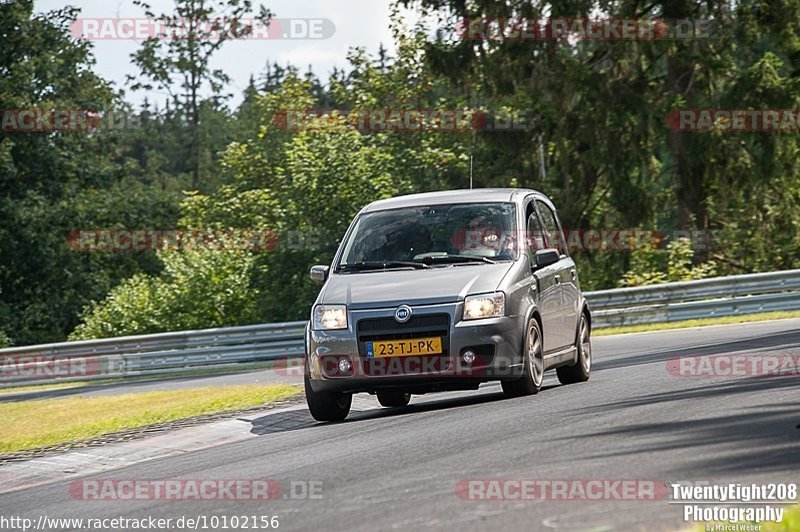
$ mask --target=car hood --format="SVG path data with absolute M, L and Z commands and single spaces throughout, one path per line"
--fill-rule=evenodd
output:
M 424 270 L 391 270 L 385 271 L 332 274 L 323 289 L 317 302 L 328 304 L 346 304 L 352 309 L 384 308 L 406 304 L 422 305 L 448 303 L 463 300 L 467 295 L 494 292 L 513 264 L 513 262 L 504 262 L 496 264 L 474 264 L 432 268 Z

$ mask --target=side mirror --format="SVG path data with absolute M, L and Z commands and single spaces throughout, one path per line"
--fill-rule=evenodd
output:
M 536 251 L 535 256 L 535 269 L 540 269 L 551 265 L 557 263 L 560 259 L 560 254 L 558 250 L 550 248 Z
M 316 265 L 311 268 L 310 275 L 311 280 L 320 285 L 324 284 L 327 280 L 329 275 L 330 267 L 323 265 Z

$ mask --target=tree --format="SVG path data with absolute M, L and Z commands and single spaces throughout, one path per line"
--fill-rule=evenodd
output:
M 174 13 L 159 16 L 164 25 L 166 35 L 152 36 L 145 41 L 140 49 L 132 55 L 134 64 L 140 69 L 143 80 L 130 75 L 129 80 L 134 90 L 151 90 L 155 87 L 167 91 L 170 97 L 182 107 L 189 125 L 192 187 L 197 190 L 201 183 L 202 134 L 201 129 L 203 91 L 207 89 L 215 100 L 225 96 L 222 92 L 231 79 L 221 69 L 211 69 L 210 63 L 213 56 L 227 41 L 252 35 L 253 25 L 243 20 L 254 13 L 254 8 L 251 0 L 177 0 Z M 150 4 L 143 0 L 135 0 L 135 4 L 144 8 L 146 15 L 151 18 L 157 17 Z M 265 7 L 259 6 L 259 15 L 254 19 L 266 25 L 271 15 Z
M 166 251 L 158 254 L 165 267 L 161 276 L 137 274 L 112 289 L 107 298 L 86 308 L 82 316 L 83 321 L 69 337 L 74 340 L 152 333 L 173 330 L 186 330 L 254 323 L 258 321 L 250 279 L 253 259 L 245 253 L 194 251 L 190 252 Z
M 94 254 L 73 252 L 66 241 L 71 230 L 126 225 L 162 224 L 167 227 L 176 216 L 177 201 L 155 194 L 136 179 L 127 176 L 131 168 L 121 145 L 128 131 L 63 131 L 39 132 L 0 130 L 0 328 L 17 345 L 63 340 L 77 324 L 79 311 L 92 300 L 101 298 L 122 279 L 141 271 L 159 271 L 148 254 Z M 0 103 L 0 109 L 77 111 L 90 109 L 102 114 L 124 110 L 124 104 L 109 84 L 92 72 L 91 43 L 72 39 L 69 29 L 78 12 L 71 8 L 35 15 L 32 1 L 0 2 Z
M 606 2 L 518 2 L 487 0 L 400 0 L 404 5 L 417 5 L 438 18 L 441 30 L 425 44 L 425 56 L 434 71 L 450 79 L 454 90 L 467 95 L 471 105 L 525 110 L 535 117 L 532 127 L 525 131 L 479 135 L 476 151 L 476 172 L 491 176 L 492 184 L 524 185 L 542 189 L 556 200 L 566 227 L 651 227 L 668 234 L 675 230 L 708 230 L 721 237 L 709 248 L 694 255 L 698 263 L 712 256 L 737 273 L 799 264 L 796 250 L 800 233 L 789 212 L 797 213 L 800 176 L 800 144 L 796 135 L 779 133 L 687 132 L 669 130 L 664 119 L 674 109 L 795 109 L 800 101 L 799 40 L 800 2 L 661 1 L 646 3 L 629 0 Z M 459 29 L 465 20 L 519 18 L 714 20 L 713 32 L 709 37 L 631 41 L 484 39 L 464 39 Z M 582 271 L 591 271 L 589 287 L 613 286 L 631 258 L 625 255 L 578 254 Z M 547 174 L 539 172 L 538 147 L 541 141 L 545 147 Z M 730 242 L 747 242 L 747 246 L 731 246 Z

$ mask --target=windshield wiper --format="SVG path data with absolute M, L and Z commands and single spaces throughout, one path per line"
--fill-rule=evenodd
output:
M 445 256 L 435 256 L 427 257 L 423 260 L 434 262 L 463 263 L 470 263 L 479 262 L 491 264 L 496 264 L 497 261 L 485 257 L 469 255 L 447 255 Z
M 425 269 L 429 267 L 428 265 L 420 262 L 404 261 L 363 261 L 349 264 L 340 264 L 336 271 L 354 271 L 377 270 L 382 270 L 400 268 L 404 268 Z

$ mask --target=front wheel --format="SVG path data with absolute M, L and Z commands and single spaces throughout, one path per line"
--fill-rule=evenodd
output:
M 530 318 L 526 332 L 523 359 L 524 368 L 523 374 L 519 379 L 512 381 L 502 381 L 501 384 L 503 391 L 507 396 L 512 397 L 535 394 L 539 392 L 543 381 L 544 367 L 541 330 L 538 323 L 535 318 Z
M 582 312 L 580 320 L 578 336 L 576 341 L 577 357 L 576 363 L 571 366 L 565 366 L 556 369 L 559 381 L 563 384 L 570 384 L 588 381 L 591 375 L 592 353 L 589 322 L 586 314 Z
M 376 393 L 379 403 L 384 407 L 404 407 L 408 405 L 411 398 L 411 394 L 402 392 L 392 391 L 382 391 Z
M 313 418 L 318 421 L 326 421 L 331 422 L 342 421 L 348 416 L 352 402 L 352 394 L 325 392 L 317 392 L 312 389 L 309 375 L 306 373 L 304 381 L 305 389 L 305 394 L 309 410 Z

